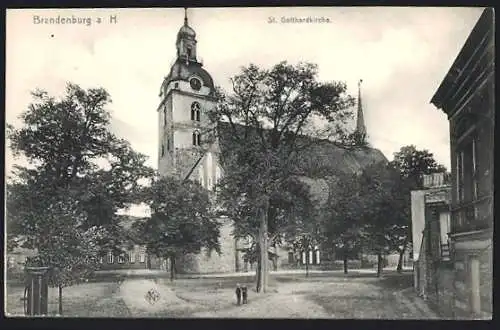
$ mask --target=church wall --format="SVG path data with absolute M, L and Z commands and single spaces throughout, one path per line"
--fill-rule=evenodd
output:
M 179 267 L 178 271 L 184 273 L 213 273 L 236 272 L 236 267 L 235 242 L 233 236 L 231 235 L 233 228 L 231 221 L 225 221 L 221 227 L 219 240 L 221 247 L 221 254 L 219 255 L 215 251 L 209 256 L 206 255 L 206 250 L 204 250 L 199 254 L 190 254 L 180 259 L 178 263 Z

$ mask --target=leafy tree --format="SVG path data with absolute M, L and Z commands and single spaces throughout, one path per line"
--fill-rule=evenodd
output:
M 394 153 L 394 158 L 390 163 L 390 165 L 398 170 L 404 180 L 408 182 L 412 190 L 423 188 L 423 182 L 422 175 L 425 174 L 439 173 L 446 172 L 446 168 L 442 165 L 437 163 L 432 153 L 425 149 L 423 150 L 418 150 L 413 144 L 408 146 L 403 146 L 398 152 Z
M 401 211 L 401 219 L 400 223 L 394 225 L 392 237 L 393 241 L 392 245 L 396 247 L 396 251 L 400 254 L 397 268 L 398 272 L 402 272 L 402 263 L 404 254 L 411 240 L 411 190 L 423 189 L 423 174 L 442 173 L 446 172 L 446 168 L 435 160 L 432 153 L 427 150 L 419 150 L 413 145 L 408 146 L 403 146 L 398 152 L 394 153 L 394 159 L 388 164 L 401 174 L 402 183 L 400 186 L 400 194 L 397 195 L 398 199 L 395 201 Z
M 252 64 L 243 68 L 241 73 L 232 78 L 233 92 L 229 97 L 220 92 L 218 106 L 210 114 L 212 120 L 218 124 L 218 139 L 221 146 L 220 158 L 225 174 L 225 180 L 220 189 L 227 192 L 221 196 L 230 197 L 226 204 L 227 208 L 234 207 L 242 197 L 252 209 L 252 216 L 258 218 L 258 223 L 252 223 L 253 230 L 258 229 L 260 261 L 268 260 L 269 229 L 268 215 L 272 197 L 276 192 L 285 191 L 284 182 L 294 175 L 300 175 L 296 160 L 298 153 L 308 148 L 310 144 L 304 142 L 303 136 L 340 139 L 346 136 L 344 122 L 352 116 L 351 107 L 354 103 L 354 99 L 346 94 L 346 84 L 339 82 L 317 82 L 317 65 L 302 63 L 295 66 L 282 62 L 268 70 L 260 68 Z M 258 285 L 262 292 L 266 292 L 268 271 L 267 262 L 261 262 L 260 276 L 257 276 Z M 324 122 L 323 127 L 318 128 L 317 122 Z
M 331 194 L 325 211 L 328 215 L 323 225 L 327 244 L 335 246 L 335 251 L 341 253 L 343 259 L 344 273 L 348 274 L 348 260 L 358 254 L 361 248 L 363 239 L 365 234 L 362 221 L 363 214 L 364 210 L 362 197 L 360 194 L 361 189 L 360 184 L 360 179 L 356 173 L 349 176 L 347 175 L 339 177 L 334 187 L 336 194 Z
M 213 215 L 212 205 L 208 191 L 203 188 L 197 183 L 190 181 L 185 181 L 172 177 L 165 177 L 154 180 L 151 187 L 148 201 L 152 212 L 151 217 L 144 222 L 143 233 L 148 252 L 160 257 L 169 258 L 171 265 L 171 280 L 175 279 L 176 260 L 182 255 L 189 253 L 199 253 L 204 247 L 209 255 L 213 250 L 220 254 L 219 233 L 219 224 Z
M 362 208 L 361 223 L 360 227 L 364 231 L 363 239 L 365 246 L 376 253 L 378 258 L 377 267 L 377 276 L 380 276 L 383 268 L 383 257 L 392 250 L 391 237 L 394 224 L 399 222 L 401 218 L 394 201 L 397 200 L 400 191 L 398 190 L 399 174 L 385 164 L 376 164 L 366 168 L 362 173 L 359 179 L 361 189 L 360 194 L 361 200 L 360 207 Z
M 94 265 L 87 260 L 90 253 L 102 255 L 111 250 L 122 250 L 126 242 L 115 239 L 123 236 L 114 212 L 137 201 L 141 189 L 140 180 L 151 177 L 153 170 L 144 165 L 146 157 L 132 150 L 128 142 L 113 135 L 110 130 L 110 114 L 105 108 L 111 102 L 109 94 L 102 88 L 83 89 L 70 83 L 63 98 L 57 99 L 40 90 L 32 93 L 34 100 L 20 116 L 24 126 L 17 128 L 9 125 L 7 134 L 14 156 L 23 155 L 28 161 L 28 166 L 16 166 L 7 188 L 8 236 L 13 243 L 15 237 L 23 236 L 23 247 L 36 250 L 42 261 L 52 268 L 50 283 L 62 287 L 73 283 L 86 273 L 83 269 L 93 270 Z M 73 240 L 78 239 L 83 243 L 80 247 L 75 247 Z M 80 270 L 66 266 L 71 263 Z

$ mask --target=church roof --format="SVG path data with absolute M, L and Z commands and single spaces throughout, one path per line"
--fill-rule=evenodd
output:
M 336 183 L 340 177 L 347 175 L 358 174 L 371 165 L 389 162 L 380 150 L 374 148 L 368 147 L 353 148 L 349 149 L 341 146 L 332 141 L 316 139 L 306 136 L 301 136 L 297 141 L 297 145 L 302 149 L 295 161 L 295 166 L 294 171 L 299 179 L 310 187 L 310 193 L 320 206 L 328 200 L 328 196 L 335 191 Z M 232 128 L 229 123 L 223 122 L 218 122 L 219 136 L 219 147 L 223 150 L 231 140 Z M 238 129 L 244 130 L 242 125 L 237 125 Z
M 213 80 L 210 74 L 204 69 L 202 67 L 201 63 L 190 61 L 187 62 L 179 57 L 172 66 L 169 75 L 165 79 L 165 85 L 172 81 L 179 80 L 184 80 L 186 81 L 194 75 L 198 76 L 203 82 L 203 85 L 210 88 L 211 90 L 215 89 Z
M 177 35 L 177 37 L 178 39 L 183 37 L 194 38 L 196 37 L 196 35 L 195 31 L 191 27 L 186 24 L 180 28 L 180 29 Z

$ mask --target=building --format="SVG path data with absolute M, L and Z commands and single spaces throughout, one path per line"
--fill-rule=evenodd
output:
M 423 189 L 411 191 L 411 204 L 412 232 L 414 267 L 414 287 L 417 293 L 429 302 L 436 309 L 441 311 L 446 307 L 441 300 L 446 295 L 450 295 L 450 291 L 442 290 L 446 287 L 441 283 L 448 279 L 451 272 L 450 267 L 449 233 L 450 229 L 450 211 L 451 189 L 448 175 L 444 173 L 436 173 L 423 176 Z
M 211 126 L 206 110 L 215 106 L 215 85 L 211 76 L 198 59 L 196 33 L 189 25 L 186 13 L 183 25 L 178 32 L 175 45 L 177 51 L 176 58 L 168 74 L 162 82 L 159 94 L 160 100 L 157 110 L 159 135 L 158 140 L 158 170 L 161 175 L 172 175 L 197 181 L 208 190 L 212 190 L 225 171 L 218 162 L 218 148 L 224 148 L 224 141 L 216 141 L 202 151 L 200 147 Z M 252 265 L 246 264 L 243 258 L 242 250 L 250 242 L 242 242 L 232 236 L 232 219 L 220 219 L 222 226 L 220 239 L 222 254 L 208 256 L 204 253 L 188 256 L 176 264 L 182 268 L 177 271 L 198 273 L 211 272 L 228 272 L 252 269 Z M 375 162 L 386 162 L 384 155 L 378 150 L 371 148 L 350 151 L 340 148 L 330 141 L 319 141 L 307 151 L 315 155 L 315 159 L 341 171 L 351 173 L 358 171 Z M 270 251 L 274 263 L 270 269 L 275 269 L 297 264 L 298 258 L 285 248 L 273 247 Z M 359 103 L 360 122 L 356 125 L 365 135 L 365 129 L 360 101 Z M 312 260 L 317 264 L 323 260 L 319 251 L 314 251 Z M 312 186 L 321 185 L 321 180 L 313 180 Z M 223 129 L 224 123 L 219 123 L 219 129 Z M 304 159 L 310 159 L 309 155 L 304 155 Z
M 450 257 L 454 273 L 448 282 L 449 290 L 453 291 L 452 306 L 453 316 L 475 317 L 492 314 L 492 269 L 493 219 L 493 198 L 494 192 L 493 179 L 494 89 L 494 13 L 492 7 L 484 10 L 461 50 L 432 98 L 431 103 L 446 114 L 449 120 L 451 149 L 451 200 Z

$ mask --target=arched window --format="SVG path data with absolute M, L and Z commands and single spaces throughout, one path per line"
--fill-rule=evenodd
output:
M 200 144 L 200 135 L 199 131 L 194 131 L 196 132 L 193 132 L 192 138 L 192 142 L 194 146 L 199 146 Z
M 200 111 L 201 107 L 199 103 L 197 102 L 193 102 L 191 106 L 191 120 L 200 121 Z

